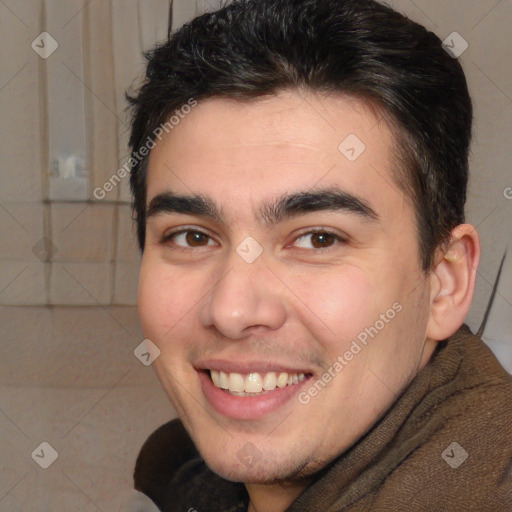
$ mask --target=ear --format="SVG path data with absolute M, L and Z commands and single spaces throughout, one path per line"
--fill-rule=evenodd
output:
M 430 283 L 430 312 L 427 327 L 427 338 L 434 340 L 444 340 L 453 334 L 464 322 L 472 302 L 478 265 L 480 258 L 480 241 L 476 228 L 468 224 L 462 224 L 453 229 L 449 243 L 442 248 L 438 249 L 436 266 L 429 276 Z

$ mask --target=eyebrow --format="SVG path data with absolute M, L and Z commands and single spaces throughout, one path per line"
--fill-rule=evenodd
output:
M 315 189 L 290 193 L 264 203 L 257 213 L 257 217 L 261 223 L 271 226 L 283 221 L 313 212 L 324 211 L 339 211 L 354 214 L 366 221 L 379 222 L 379 216 L 366 200 L 353 194 L 335 187 L 320 189 Z M 146 219 L 167 213 L 173 213 L 193 215 L 207 218 L 222 224 L 226 224 L 222 211 L 211 198 L 203 195 L 178 195 L 169 190 L 153 197 L 148 206 Z

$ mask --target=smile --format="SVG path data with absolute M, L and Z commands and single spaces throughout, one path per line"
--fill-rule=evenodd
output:
M 289 414 L 289 408 L 297 402 L 293 399 L 313 375 L 306 370 L 281 369 L 277 371 L 268 363 L 250 364 L 214 363 L 207 363 L 196 369 L 204 396 L 209 405 L 217 414 L 235 420 L 253 420 L 262 419 L 273 414 Z
M 256 372 L 252 372 L 244 374 L 233 372 L 225 372 L 211 369 L 210 374 L 211 380 L 216 387 L 224 390 L 234 396 L 259 396 L 273 391 L 277 388 L 282 388 L 296 384 L 303 381 L 306 377 L 304 373 L 300 372 L 293 373 L 283 372 L 268 372 L 264 373 Z

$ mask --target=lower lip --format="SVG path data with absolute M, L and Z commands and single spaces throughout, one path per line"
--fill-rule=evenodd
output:
M 267 416 L 283 406 L 295 396 L 309 379 L 307 378 L 297 384 L 288 385 L 283 388 L 278 388 L 262 395 L 242 397 L 238 396 L 234 396 L 214 385 L 208 373 L 204 371 L 198 371 L 203 392 L 216 411 L 223 415 L 232 419 L 241 420 L 255 420 Z

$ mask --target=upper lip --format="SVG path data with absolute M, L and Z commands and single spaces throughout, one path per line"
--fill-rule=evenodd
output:
M 210 359 L 206 360 L 201 360 L 194 364 L 194 367 L 199 370 L 215 370 L 222 371 L 226 373 L 238 373 L 242 374 L 255 373 L 281 372 L 292 373 L 301 373 L 308 374 L 313 372 L 309 369 L 305 368 L 299 364 L 295 366 L 288 364 L 290 363 L 284 364 L 276 362 L 256 360 L 252 361 L 231 361 L 220 359 Z

